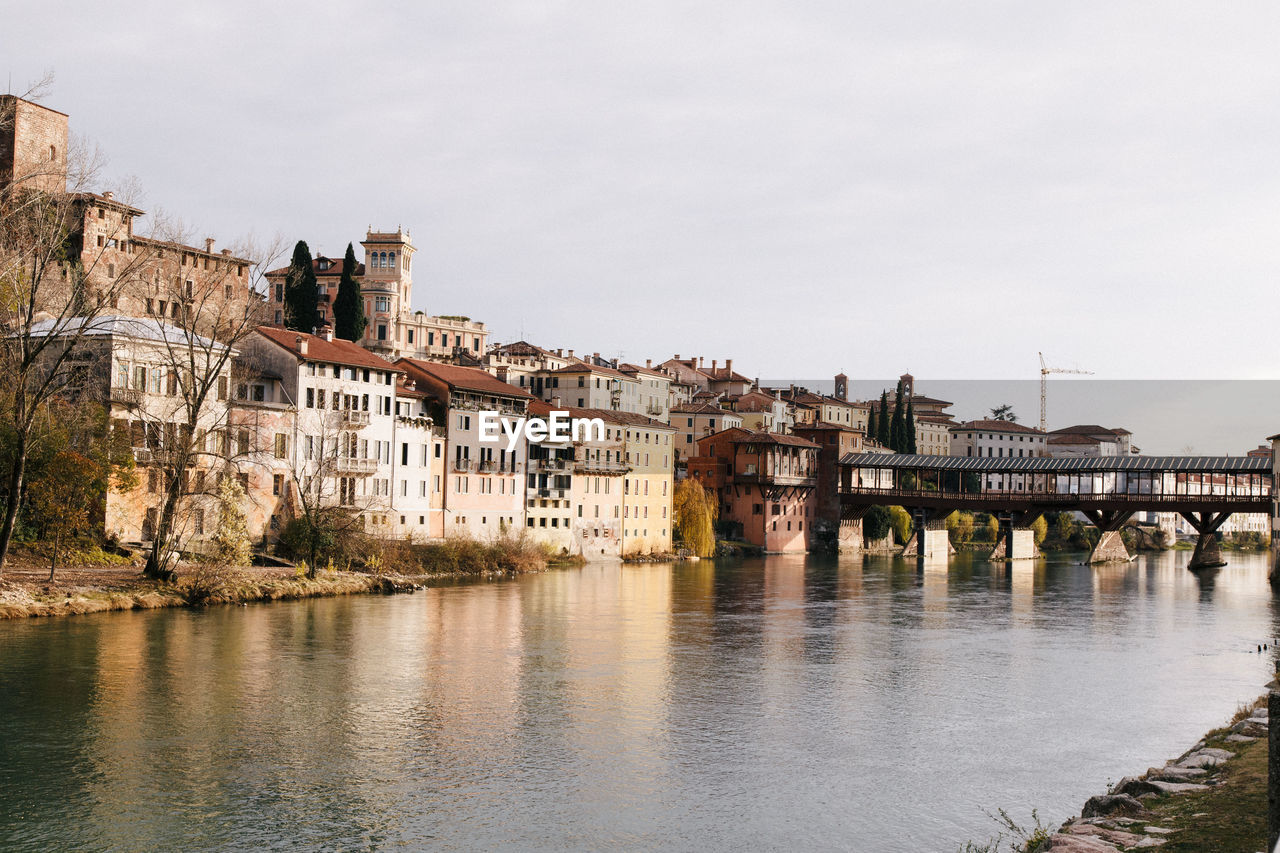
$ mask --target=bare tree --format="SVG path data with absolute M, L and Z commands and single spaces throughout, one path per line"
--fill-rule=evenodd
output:
M 163 478 L 163 496 L 155 522 L 145 569 L 147 576 L 169 578 L 181 539 L 179 526 L 188 496 L 202 492 L 189 484 L 193 472 L 217 469 L 220 476 L 234 473 L 233 460 L 252 455 L 256 442 L 244 427 L 233 427 L 228 417 L 234 391 L 233 364 L 238 345 L 262 322 L 265 304 L 261 293 L 261 274 L 279 254 L 278 245 L 265 247 L 246 246 L 223 255 L 221 262 L 198 281 L 178 281 L 178 292 L 170 294 L 178 306 L 162 323 L 161 345 L 175 404 L 164 427 L 159 430 L 158 451 L 151 459 Z M 183 252 L 184 243 L 172 241 L 173 252 Z
M 86 211 L 107 201 L 82 191 L 99 171 L 97 158 L 86 153 L 67 152 L 65 160 L 51 155 L 46 161 L 18 166 L 8 182 L 0 186 L 0 365 L 8 391 L 0 419 L 11 433 L 13 446 L 8 470 L 3 472 L 6 502 L 0 529 L 0 572 L 7 557 L 24 492 L 26 469 L 32 433 L 39 413 L 75 379 L 68 360 L 84 338 L 99 331 L 101 319 L 146 266 L 148 253 L 135 251 L 122 216 L 96 222 L 96 240 L 85 240 Z M 0 125 L 13 122 L 18 100 L 3 100 Z

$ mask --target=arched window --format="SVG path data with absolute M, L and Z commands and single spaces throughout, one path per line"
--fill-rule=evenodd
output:
M 56 146 L 50 144 L 49 149 L 49 158 L 51 162 L 56 161 L 57 157 L 57 151 Z
M 387 268 L 387 259 L 386 252 L 380 252 L 379 267 L 382 268 Z
M 391 269 L 395 269 L 395 252 L 391 251 L 388 255 L 388 267 Z

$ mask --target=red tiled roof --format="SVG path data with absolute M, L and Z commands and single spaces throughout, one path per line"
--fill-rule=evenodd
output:
M 344 258 L 334 258 L 318 255 L 312 259 L 313 270 L 317 278 L 330 277 L 340 277 Z M 283 276 L 288 273 L 291 265 L 268 271 L 265 275 L 269 277 Z M 357 262 L 354 275 L 361 278 L 365 273 L 365 268 L 363 263 Z M 320 265 L 321 261 L 327 261 L 329 265 L 328 269 L 321 270 Z
M 400 358 L 394 363 L 411 375 L 417 373 L 429 376 L 453 388 L 474 391 L 523 399 L 533 399 L 530 395 L 516 387 L 502 381 L 482 369 L 407 358 Z
M 1059 429 L 1049 430 L 1049 434 L 1066 435 L 1064 434 L 1083 435 L 1116 435 L 1118 431 L 1093 424 L 1084 424 L 1065 427 Z
M 1047 439 L 1047 444 L 1054 445 L 1097 445 L 1102 442 L 1098 439 L 1087 435 L 1069 434 L 1053 434 L 1051 433 Z
M 575 362 L 564 367 L 548 371 L 548 373 L 557 374 L 569 374 L 590 372 L 595 373 L 623 378 L 631 378 L 620 371 L 611 368 L 585 363 L 587 362 Z
M 330 342 L 318 336 L 286 329 L 276 326 L 261 326 L 256 330 L 259 334 L 302 359 L 313 361 L 363 367 L 400 372 L 396 366 L 349 341 L 335 338 Z M 297 342 L 300 337 L 308 347 L 304 356 Z
M 734 443 L 758 443 L 815 448 L 820 448 L 815 443 L 796 435 L 782 434 L 759 431 L 757 432 L 748 432 L 744 435 L 734 439 Z
M 736 416 L 736 413 L 710 404 L 703 403 L 677 406 L 669 410 L 674 414 L 710 414 Z
M 553 411 L 567 411 L 572 418 L 599 418 L 609 424 L 675 430 L 671 425 L 634 413 L 605 409 L 572 407 L 572 406 L 555 406 L 538 398 L 530 402 L 528 409 L 530 414 L 539 417 L 546 417 Z

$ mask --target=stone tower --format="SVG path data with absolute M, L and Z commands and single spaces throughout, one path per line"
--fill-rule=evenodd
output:
M 0 188 L 17 181 L 48 192 L 61 193 L 66 192 L 67 170 L 68 115 L 10 95 L 0 95 Z
M 375 352 L 393 352 L 399 345 L 403 345 L 400 318 L 411 311 L 412 289 L 411 262 L 415 249 L 410 242 L 409 232 L 399 227 L 395 232 L 368 231 L 366 238 L 361 244 L 365 252 L 365 268 L 361 286 L 368 322 L 362 344 Z
M 834 397 L 843 401 L 848 401 L 848 377 L 843 373 L 839 373 L 834 378 Z

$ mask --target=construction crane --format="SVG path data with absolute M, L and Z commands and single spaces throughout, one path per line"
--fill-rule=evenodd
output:
M 1040 361 L 1040 431 L 1045 433 L 1047 424 L 1047 411 L 1046 407 L 1047 391 L 1047 377 L 1051 374 L 1073 374 L 1092 375 L 1092 371 L 1079 369 L 1059 368 L 1048 367 L 1042 353 L 1038 353 Z

